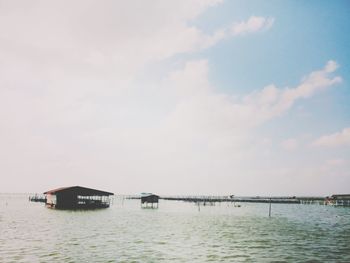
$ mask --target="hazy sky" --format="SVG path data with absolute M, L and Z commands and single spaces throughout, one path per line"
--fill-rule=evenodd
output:
M 350 1 L 222 1 L 218 0 L 130 1 L 32 1 L 0 0 L 0 192 L 40 192 L 61 186 L 80 185 L 125 194 L 152 192 L 164 194 L 304 195 L 350 193 Z

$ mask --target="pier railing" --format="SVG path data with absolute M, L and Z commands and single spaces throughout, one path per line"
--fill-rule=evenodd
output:
M 36 194 L 35 195 L 29 196 L 29 201 L 34 202 L 42 202 L 46 203 L 47 200 L 45 196 L 44 195 L 40 195 Z
M 209 203 L 224 202 L 238 202 L 261 203 L 270 203 L 293 204 L 318 204 L 322 205 L 345 206 L 350 206 L 350 199 L 346 199 L 330 200 L 326 197 L 312 196 L 308 197 L 286 196 L 271 196 L 273 197 L 265 196 L 207 196 L 201 195 L 203 196 L 188 195 L 190 196 L 160 196 L 160 199 L 167 200 L 179 201 L 192 202 L 205 202 Z
M 192 202 L 244 202 L 265 203 L 300 203 L 300 200 L 297 199 L 293 197 L 257 197 L 259 196 L 253 197 L 245 197 L 217 196 L 161 196 L 160 199 L 169 200 L 181 201 Z

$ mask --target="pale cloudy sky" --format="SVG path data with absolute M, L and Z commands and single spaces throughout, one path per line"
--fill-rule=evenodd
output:
M 4 1 L 0 1 L 0 192 L 40 192 L 61 186 L 80 185 L 112 191 L 118 194 L 133 194 L 147 191 L 162 194 L 308 195 L 324 195 L 350 192 L 350 90 L 348 77 L 350 72 L 350 5 L 348 1 L 222 1 L 218 0 L 134 1 Z

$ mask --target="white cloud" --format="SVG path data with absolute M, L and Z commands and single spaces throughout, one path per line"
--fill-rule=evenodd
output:
M 330 61 L 325 65 L 324 69 L 312 72 L 302 79 L 301 83 L 295 88 L 290 88 L 278 89 L 273 84 L 266 87 L 261 90 L 249 95 L 245 98 L 245 104 L 249 106 L 254 114 L 257 123 L 265 121 L 273 117 L 281 115 L 293 105 L 296 100 L 310 97 L 316 93 L 341 82 L 343 80 L 338 76 L 332 77 L 331 74 L 336 70 L 337 66 L 336 62 Z
M 291 138 L 284 140 L 281 144 L 281 145 L 285 150 L 292 151 L 296 150 L 298 147 L 298 142 L 297 140 L 293 138 Z
M 181 53 L 195 52 L 210 47 L 227 38 L 267 30 L 273 23 L 273 18 L 253 17 L 229 27 L 218 28 L 211 36 L 189 22 L 220 1 L 157 1 L 147 2 L 106 0 L 103 5 L 94 1 L 24 2 L 19 5 L 12 1 L 3 1 L 0 13 L 0 31 L 2 38 L 0 45 L 0 158 L 1 162 L 0 173 L 5 178 L 2 190 L 26 191 L 30 188 L 39 190 L 64 185 L 87 184 L 101 189 L 110 187 L 117 192 L 124 193 L 147 191 L 170 193 L 230 192 L 243 186 L 253 192 L 259 190 L 256 180 L 268 187 L 268 182 L 261 176 L 257 157 L 252 168 L 252 160 L 261 154 L 270 155 L 270 141 L 256 142 L 252 135 L 256 127 L 282 114 L 291 108 L 296 100 L 309 97 L 340 82 L 340 77 L 331 77 L 338 65 L 331 60 L 323 70 L 312 72 L 297 87 L 284 89 L 271 85 L 243 97 L 235 97 L 220 91 L 209 82 L 209 65 L 206 59 L 187 61 L 183 67 L 168 73 L 165 79 L 139 81 L 139 73 L 155 61 L 162 66 L 165 59 Z
M 218 185 L 221 191 L 230 191 L 227 184 L 217 183 L 216 174 L 224 181 L 234 180 L 237 187 L 250 184 L 258 171 L 250 171 L 250 160 L 265 149 L 267 145 L 257 146 L 250 136 L 255 127 L 287 111 L 294 104 L 289 102 L 288 107 L 275 106 L 282 104 L 286 91 L 297 90 L 303 83 L 293 89 L 279 89 L 274 86 L 270 86 L 241 98 L 234 97 L 218 91 L 208 80 L 209 66 L 206 60 L 188 61 L 183 68 L 169 73 L 168 78 L 151 90 L 147 82 L 135 88 L 116 92 L 111 84 L 88 76 L 83 87 L 74 87 L 75 82 L 70 79 L 65 79 L 66 87 L 52 86 L 50 90 L 33 89 L 1 89 L 0 106 L 1 125 L 0 136 L 2 148 L 0 152 L 3 163 L 2 170 L 11 174 L 19 180 L 18 176 L 36 178 L 33 187 L 41 181 L 48 188 L 63 184 L 90 184 L 95 187 L 106 188 L 94 179 L 97 174 L 103 174 L 104 181 L 116 188 L 116 191 L 141 191 L 152 186 L 155 180 L 163 192 L 174 193 L 174 186 L 187 185 L 178 192 L 213 192 L 212 186 Z M 336 83 L 325 72 L 320 78 L 322 83 L 326 83 L 330 86 Z M 314 93 L 326 87 L 314 81 Z M 236 171 L 234 179 L 230 179 L 231 171 Z M 293 96 L 293 102 L 302 96 Z M 117 183 L 118 179 L 124 182 L 121 186 Z M 111 89 L 110 93 L 106 93 L 103 89 Z M 19 168 L 17 162 L 22 162 Z
M 189 26 L 188 22 L 194 19 L 210 7 L 223 1 L 218 0 L 196 1 L 177 1 L 173 2 L 155 1 L 151 3 L 140 3 L 136 1 L 104 1 L 103 5 L 94 1 L 80 1 L 38 2 L 28 3 L 24 1 L 20 2 L 3 1 L 0 12 L 0 31 L 2 39 L 0 46 L 0 68 L 7 68 L 13 66 L 30 64 L 24 71 L 29 70 L 36 76 L 36 70 L 45 75 L 58 74 L 70 75 L 85 74 L 99 74 L 106 78 L 112 75 L 120 79 L 132 78 L 136 71 L 151 61 L 164 59 L 179 53 L 195 51 L 202 47 L 202 42 L 208 38 L 209 43 L 218 38 L 215 34 L 213 37 L 207 36 L 194 26 Z M 12 59 L 13 64 L 8 65 Z M 213 41 L 209 46 L 217 42 Z
M 334 133 L 329 135 L 325 135 L 319 138 L 312 143 L 313 146 L 333 147 L 342 146 L 350 146 L 350 128 L 344 128 L 342 131 Z
M 279 116 L 291 108 L 295 101 L 302 98 L 307 98 L 324 89 L 332 86 L 340 82 L 341 78 L 337 76 L 335 77 L 330 76 L 335 67 L 330 72 L 329 67 L 336 62 L 331 61 L 327 63 L 324 69 L 310 73 L 297 87 L 280 89 L 271 84 L 261 90 L 249 94 L 241 99 L 217 92 L 214 88 L 209 86 L 207 79 L 207 65 L 204 61 L 188 62 L 184 71 L 176 72 L 176 77 L 180 80 L 184 79 L 197 91 L 196 96 L 189 96 L 179 102 L 171 116 L 171 123 L 181 123 L 180 126 L 186 126 L 197 127 L 198 130 L 205 131 L 217 130 L 223 133 L 234 134 L 233 131 L 244 131 L 261 124 L 275 117 Z M 176 88 L 182 92 L 184 89 L 194 94 L 192 90 L 180 82 L 172 80 L 181 84 Z
M 231 30 L 231 34 L 236 35 L 240 35 L 259 31 L 264 30 L 268 30 L 272 26 L 274 22 L 274 18 L 269 17 L 269 18 L 253 16 L 251 16 L 247 21 L 243 21 L 239 23 L 235 23 L 232 27 Z
M 3 2 L 0 12 L 0 30 L 2 38 L 0 45 L 0 56 L 4 56 L 0 68 L 7 59 L 12 60 L 15 65 L 28 63 L 31 71 L 39 70 L 44 74 L 59 74 L 72 75 L 89 73 L 94 74 L 98 73 L 108 76 L 113 75 L 122 79 L 132 78 L 136 71 L 149 62 L 165 59 L 180 53 L 193 52 L 207 48 L 230 36 L 237 35 L 226 28 L 219 28 L 211 35 L 206 34 L 199 28 L 189 25 L 189 21 L 193 20 L 210 7 L 219 4 L 222 0 L 192 1 L 181 0 L 172 2 L 156 1 L 149 3 L 140 3 L 136 1 L 105 1 L 102 6 L 99 2 L 78 0 L 73 2 L 65 1 L 28 3 L 24 2 L 20 5 L 7 1 Z M 267 28 L 271 24 L 271 19 L 260 17 L 251 17 L 248 21 L 239 23 L 243 27 L 240 32 L 253 32 Z
M 199 44 L 199 48 L 203 49 L 209 47 L 226 38 L 233 36 L 245 35 L 246 34 L 253 33 L 261 31 L 265 31 L 271 28 L 274 22 L 274 18 L 268 17 L 269 18 L 262 17 L 252 16 L 246 21 L 242 21 L 238 23 L 234 23 L 231 27 L 218 29 L 214 34 L 209 36 L 205 35 L 199 35 L 198 40 Z
M 192 96 L 210 92 L 211 87 L 208 78 L 207 79 L 209 69 L 207 60 L 200 60 L 196 61 L 188 61 L 183 69 L 171 72 L 163 85 L 170 86 L 177 95 L 186 97 L 188 96 Z
M 340 166 L 346 164 L 346 160 L 340 158 L 338 159 L 330 159 L 326 161 L 326 164 L 330 166 Z

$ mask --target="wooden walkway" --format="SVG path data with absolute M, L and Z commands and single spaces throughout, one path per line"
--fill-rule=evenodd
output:
M 29 201 L 34 202 L 42 202 L 46 203 L 46 197 L 43 195 L 39 195 L 35 194 L 35 195 L 29 197 Z
M 202 203 L 230 202 L 264 203 L 294 204 L 316 204 L 321 205 L 344 206 L 350 206 L 350 200 L 347 199 L 343 200 L 335 200 L 332 202 L 327 201 L 327 197 L 316 196 L 312 197 L 312 196 L 307 197 L 301 196 L 300 197 L 294 196 L 275 196 L 271 197 L 263 196 L 257 196 L 253 197 L 245 196 L 242 197 L 236 196 L 179 196 L 161 196 L 160 199 L 167 200 L 180 201 Z
M 179 201 L 192 202 L 204 202 L 208 203 L 225 202 L 240 202 L 261 203 L 280 203 L 297 204 L 301 204 L 300 200 L 292 197 L 239 197 L 219 196 L 161 196 L 160 199 L 169 200 Z
M 315 196 L 274 196 L 270 197 L 264 196 L 229 196 L 189 195 L 184 195 L 170 196 L 163 195 L 158 198 L 164 200 L 190 202 L 211 205 L 215 205 L 215 203 L 225 202 L 238 203 L 242 202 L 249 203 L 265 203 L 288 204 L 305 204 L 313 205 L 311 204 L 337 206 L 350 207 L 350 199 L 338 200 L 334 200 L 330 203 L 327 197 Z M 41 195 L 34 195 L 29 197 L 29 201 L 36 202 L 46 202 L 45 196 Z M 141 195 L 116 195 L 115 198 L 126 199 L 141 199 Z

